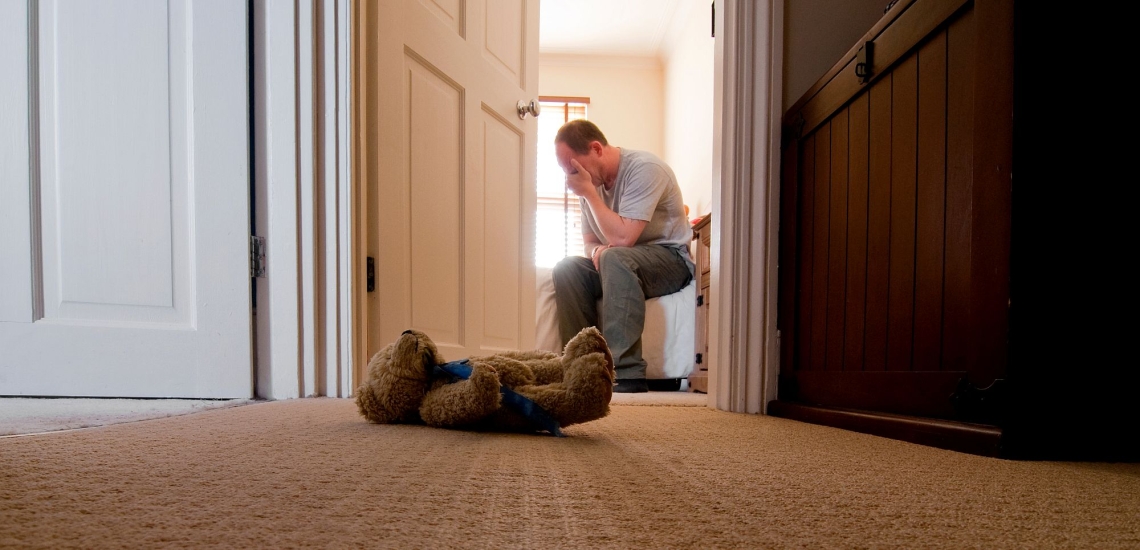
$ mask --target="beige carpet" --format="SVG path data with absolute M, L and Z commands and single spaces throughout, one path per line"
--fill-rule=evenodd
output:
M 1140 548 L 1140 464 L 1013 462 L 967 455 L 776 418 L 726 413 L 697 406 L 614 406 L 611 417 L 565 430 L 571 437 L 457 432 L 414 426 L 378 426 L 363 422 L 348 399 L 307 399 L 255 404 L 92 429 L 0 439 L 0 547 L 130 547 L 605 548 L 767 548 L 772 547 L 945 548 Z

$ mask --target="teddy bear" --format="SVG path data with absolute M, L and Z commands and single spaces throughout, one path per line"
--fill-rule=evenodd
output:
M 597 327 L 586 327 L 567 343 L 561 355 L 547 351 L 514 351 L 447 362 L 429 337 L 419 330 L 405 330 L 398 339 L 375 354 L 369 362 L 367 380 L 356 389 L 355 401 L 361 414 L 374 424 L 420 423 L 435 427 L 498 431 L 548 432 L 562 437 L 560 428 L 601 418 L 608 414 L 615 376 L 613 359 L 605 340 Z

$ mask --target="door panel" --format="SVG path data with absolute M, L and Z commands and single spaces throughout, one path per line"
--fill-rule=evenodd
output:
M 3 119 L 24 122 L 5 137 L 2 192 L 5 238 L 0 240 L 4 294 L 0 306 L 0 395 L 44 395 L 158 397 L 252 397 L 250 350 L 247 16 L 245 4 L 224 1 L 118 2 L 83 3 L 45 1 L 30 4 L 7 2 L 0 7 L 6 46 L 0 54 L 0 70 L 22 77 L 1 88 Z
M 537 0 L 446 2 L 400 0 L 360 6 L 358 19 L 365 37 L 361 42 L 366 73 L 360 110 L 375 134 L 360 135 L 367 217 L 375 222 L 375 234 L 365 235 L 376 258 L 377 283 L 365 328 L 371 354 L 411 327 L 431 335 L 448 359 L 510 349 L 532 349 L 534 340 L 534 158 L 536 125 L 533 119 L 519 120 L 515 103 L 537 98 Z
M 520 168 L 523 164 L 525 135 L 515 126 L 484 106 L 481 114 L 483 119 L 482 145 L 485 152 L 481 179 L 485 184 L 482 236 L 493 238 L 494 246 L 483 246 L 483 294 L 484 307 L 482 340 L 485 346 L 518 350 L 522 345 L 520 338 L 523 314 L 518 290 L 521 286 L 520 270 L 525 266 L 520 263 L 522 237 L 517 230 L 522 221 L 518 216 L 510 217 L 502 214 L 523 212 L 519 201 L 525 194 L 523 187 L 531 182 L 523 179 Z
M 188 297 L 188 136 L 191 129 L 185 117 L 170 114 L 186 112 L 187 37 L 181 25 L 168 26 L 169 6 L 152 1 L 132 7 L 130 17 L 94 3 L 45 3 L 40 38 L 40 187 L 42 200 L 44 320 L 166 323 L 186 327 L 190 324 Z M 90 98 L 103 98 L 94 109 Z
M 525 21 L 526 9 L 526 0 L 488 0 L 486 7 L 487 11 L 484 57 L 489 63 L 505 75 L 511 82 L 515 83 L 522 89 L 526 89 L 524 66 L 526 59 L 524 52 L 526 32 Z
M 408 262 L 410 267 L 411 325 L 432 334 L 439 345 L 455 345 L 462 340 L 462 303 L 461 274 L 464 269 L 462 252 L 464 236 L 461 227 L 463 188 L 463 145 L 459 136 L 463 126 L 463 91 L 440 75 L 438 70 L 409 55 L 405 59 L 405 76 L 407 80 L 405 102 L 408 124 L 402 144 L 410 155 L 405 181 L 410 202 L 410 244 Z
M 33 220 L 38 208 L 32 208 L 31 178 L 29 163 L 31 144 L 29 129 L 29 73 L 29 15 L 27 2 L 0 2 L 0 85 L 0 284 L 0 323 L 22 322 L 29 323 L 34 320 L 33 304 L 35 292 L 32 275 L 33 255 Z M 3 389 L 3 374 L 0 372 L 0 394 Z

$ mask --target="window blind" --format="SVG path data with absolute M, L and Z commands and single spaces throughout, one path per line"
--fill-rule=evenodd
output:
M 552 98 L 544 97 L 540 99 L 542 116 L 538 116 L 538 160 L 536 228 L 536 267 L 552 267 L 563 258 L 570 255 L 584 256 L 582 233 L 582 216 L 579 198 L 565 187 L 565 175 L 557 161 L 554 150 L 554 140 L 558 130 L 564 123 L 570 120 L 587 118 L 588 98 Z

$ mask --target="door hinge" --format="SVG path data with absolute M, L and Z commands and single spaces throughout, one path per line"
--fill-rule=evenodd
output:
M 704 305 L 704 296 L 702 295 L 698 295 L 697 300 L 697 306 L 700 307 Z
M 695 357 L 695 363 L 699 365 L 703 363 L 703 354 L 699 353 L 697 353 Z
M 266 275 L 267 264 L 266 263 L 266 246 L 265 237 L 257 236 L 250 236 L 250 274 L 252 278 L 264 278 Z
M 958 416 L 957 420 L 982 424 L 999 424 L 1004 420 L 1008 402 L 1008 391 L 1005 379 L 996 379 L 984 388 L 979 387 L 970 382 L 967 377 L 960 378 L 953 394 L 948 397 Z
M 375 262 L 373 257 L 367 257 L 366 274 L 366 284 L 367 292 L 373 292 L 375 289 Z

